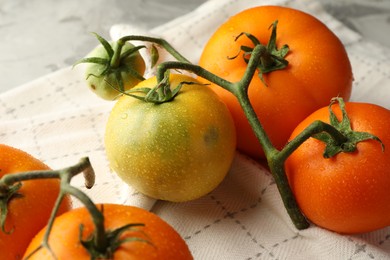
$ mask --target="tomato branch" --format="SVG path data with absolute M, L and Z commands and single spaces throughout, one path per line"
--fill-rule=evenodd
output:
M 122 239 L 120 236 L 123 232 L 138 226 L 145 226 L 141 223 L 133 223 L 125 225 L 117 229 L 106 231 L 104 223 L 103 207 L 101 211 L 88 195 L 81 190 L 71 185 L 72 178 L 78 174 L 83 173 L 85 181 L 85 186 L 91 189 L 95 182 L 95 174 L 88 158 L 81 158 L 78 164 L 58 170 L 35 171 L 4 175 L 0 180 L 0 190 L 14 190 L 21 187 L 23 181 L 38 179 L 53 178 L 60 179 L 60 191 L 52 211 L 40 246 L 33 250 L 25 259 L 28 259 L 39 250 L 43 248 L 47 249 L 52 256 L 56 259 L 55 254 L 51 248 L 49 243 L 49 239 L 57 213 L 64 198 L 69 195 L 73 196 L 79 200 L 86 208 L 90 214 L 95 228 L 93 234 L 84 240 L 82 237 L 83 225 L 80 226 L 80 242 L 88 251 L 92 259 L 111 259 L 113 250 L 124 243 L 132 241 L 139 241 L 151 244 L 150 242 L 144 239 L 133 237 Z M 7 210 L 1 207 L 1 215 L 6 214 Z M 1 221 L 5 221 L 5 217 L 1 217 Z M 7 197 L 12 197 L 12 195 Z
M 60 206 L 65 196 L 70 195 L 78 199 L 87 209 L 91 215 L 91 216 L 95 229 L 92 239 L 93 253 L 96 253 L 104 256 L 109 245 L 106 232 L 104 225 L 104 217 L 102 212 L 97 207 L 88 195 L 77 188 L 73 187 L 70 183 L 72 178 L 82 172 L 85 179 L 85 187 L 90 188 L 94 185 L 95 179 L 95 174 L 88 158 L 82 158 L 78 164 L 63 169 L 57 170 L 39 171 L 25 172 L 17 174 L 9 174 L 4 176 L 0 181 L 6 185 L 14 185 L 15 182 L 20 183 L 18 182 L 29 180 L 47 178 L 56 178 L 60 179 L 60 192 L 58 196 L 47 225 L 43 240 L 40 246 L 33 251 L 27 258 L 27 259 L 42 248 L 46 248 L 52 255 L 55 259 L 54 253 L 50 247 L 49 242 L 49 237 L 54 224 L 55 219 Z M 80 233 L 80 238 L 83 236 Z
M 346 110 L 344 101 L 340 96 L 332 99 L 328 108 L 330 117 L 329 118 L 330 123 L 328 124 L 321 121 L 315 121 L 305 129 L 297 136 L 286 145 L 282 152 L 282 159 L 284 160 L 301 144 L 308 138 L 311 137 L 323 142 L 326 146 L 325 150 L 323 154 L 324 158 L 330 158 L 341 152 L 354 152 L 357 148 L 357 143 L 368 140 L 374 140 L 380 143 L 383 151 L 385 147 L 382 141 L 376 136 L 367 132 L 359 132 L 353 130 Z M 332 110 L 332 105 L 337 102 L 343 116 L 340 122 Z
M 129 36 L 125 36 L 116 41 L 118 46 L 117 48 L 121 48 L 126 41 L 141 41 L 154 43 L 162 47 L 176 59 L 181 62 L 186 63 L 192 63 L 183 56 L 165 40 L 161 38 L 150 37 L 146 36 L 130 35 Z M 117 52 L 116 49 L 115 52 Z
M 275 148 L 264 129 L 249 99 L 248 90 L 251 82 L 256 72 L 260 73 L 266 73 L 275 69 L 282 69 L 289 63 L 283 59 L 289 50 L 287 44 L 280 50 L 276 49 L 275 36 L 276 38 L 276 23 L 275 21 L 269 45 L 264 46 L 256 39 L 252 35 L 243 33 L 236 38 L 238 38 L 244 35 L 251 39 L 255 47 L 251 48 L 244 46 L 242 50 L 245 51 L 244 56 L 247 65 L 246 70 L 241 80 L 237 82 L 231 82 L 212 73 L 200 66 L 192 64 L 177 51 L 167 42 L 163 39 L 143 36 L 127 36 L 123 37 L 117 41 L 117 48 L 114 52 L 120 53 L 121 47 L 127 41 L 135 40 L 155 43 L 161 46 L 173 56 L 178 61 L 169 61 L 159 64 L 156 71 L 157 85 L 154 89 L 150 89 L 145 95 L 145 100 L 157 94 L 165 97 L 165 91 L 170 88 L 168 78 L 168 74 L 169 70 L 183 70 L 191 72 L 221 87 L 230 92 L 235 96 L 244 112 L 265 154 L 270 171 L 274 178 L 285 207 L 295 226 L 299 229 L 304 229 L 310 225 L 300 210 L 287 179 L 284 164 L 287 158 L 306 140 L 310 137 L 319 139 L 328 137 L 336 144 L 346 144 L 347 138 L 338 127 L 319 121 L 315 122 L 293 140 L 280 150 Z M 169 102 L 174 98 L 180 89 L 180 87 L 175 87 L 173 96 L 169 91 L 167 98 L 161 98 L 157 99 L 162 102 Z M 373 138 L 365 133 L 360 137 L 355 139 Z M 266 68 L 269 64 L 278 66 L 272 69 Z M 268 56 L 274 59 L 272 62 L 265 60 Z
M 0 180 L 0 187 L 12 186 L 16 183 L 23 181 L 38 179 L 46 179 L 55 178 L 60 179 L 64 174 L 70 179 L 79 174 L 82 173 L 84 174 L 86 188 L 90 188 L 94 185 L 95 177 L 94 172 L 90 163 L 89 159 L 86 157 L 81 159 L 78 163 L 72 166 L 57 170 L 44 170 L 30 171 L 18 173 L 4 175 Z
M 286 144 L 284 148 L 280 152 L 277 156 L 278 156 L 278 160 L 285 161 L 301 144 L 309 138 L 314 136 L 320 133 L 326 133 L 330 135 L 330 137 L 334 139 L 336 143 L 342 144 L 349 139 L 338 130 L 333 126 L 322 121 L 317 120 L 310 124 L 308 127 L 292 140 Z
M 91 199 L 85 193 L 78 189 L 70 185 L 69 181 L 65 176 L 61 183 L 61 189 L 63 193 L 69 194 L 75 197 L 82 202 L 82 203 L 87 209 L 91 215 L 95 228 L 93 239 L 94 249 L 96 249 L 99 253 L 104 254 L 106 249 L 107 249 L 108 243 L 105 230 L 104 223 L 104 217 L 101 211 L 97 207 Z M 80 238 L 81 236 L 83 234 L 80 234 Z
M 21 194 L 17 193 L 22 186 L 22 182 L 25 181 L 40 179 L 60 179 L 62 175 L 67 175 L 69 179 L 82 172 L 84 173 L 86 187 L 89 188 L 93 186 L 94 182 L 94 173 L 88 158 L 83 158 L 76 165 L 58 170 L 43 170 L 24 172 L 4 175 L 0 180 L 0 223 L 2 231 L 4 231 L 5 223 L 8 213 L 8 204 L 11 199 L 15 198 Z M 54 215 L 59 209 L 54 209 Z
M 48 242 L 50 233 L 60 206 L 63 200 L 68 194 L 76 197 L 85 204 L 88 209 L 94 214 L 94 221 L 96 218 L 96 224 L 97 230 L 103 228 L 103 235 L 104 233 L 103 216 L 86 194 L 70 185 L 71 179 L 78 174 L 83 173 L 85 181 L 85 187 L 90 188 L 94 185 L 95 179 L 95 174 L 88 158 L 86 157 L 81 159 L 78 163 L 72 166 L 57 170 L 32 171 L 13 174 L 5 174 L 0 180 L 0 184 L 1 190 L 8 190 L 16 186 L 21 187 L 23 181 L 42 179 L 60 179 L 60 192 L 57 198 L 49 219 L 43 241 L 40 246 L 33 251 L 26 259 L 42 248 L 46 248 L 52 255 L 55 259 L 55 256 L 50 247 Z M 2 209 L 2 215 L 8 211 Z M 104 241 L 98 241 L 98 243 L 104 244 Z M 8 197 L 11 199 L 15 193 Z M 99 214 L 102 216 L 99 218 Z

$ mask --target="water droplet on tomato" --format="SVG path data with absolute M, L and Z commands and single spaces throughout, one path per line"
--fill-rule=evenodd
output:
M 128 116 L 128 114 L 127 113 L 123 113 L 121 116 L 122 119 L 126 119 Z
M 230 75 L 230 73 L 229 72 L 225 70 L 221 70 L 220 72 L 220 76 L 222 77 L 226 77 Z

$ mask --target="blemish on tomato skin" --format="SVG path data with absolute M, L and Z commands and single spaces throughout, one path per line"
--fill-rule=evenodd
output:
M 217 142 L 219 138 L 219 133 L 218 129 L 213 126 L 209 126 L 207 130 L 204 134 L 203 137 L 204 141 L 207 145 L 211 145 Z

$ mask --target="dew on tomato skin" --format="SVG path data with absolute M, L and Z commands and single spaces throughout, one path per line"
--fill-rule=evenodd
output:
M 122 115 L 121 113 L 121 119 L 127 119 L 128 118 L 128 114 L 127 113 L 123 113 Z

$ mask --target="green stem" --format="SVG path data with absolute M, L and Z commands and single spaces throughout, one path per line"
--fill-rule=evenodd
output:
M 190 71 L 214 83 L 219 85 L 229 91 L 230 91 L 234 88 L 234 84 L 228 81 L 213 74 L 199 66 L 189 63 L 185 63 L 173 61 L 167 61 L 169 62 L 164 62 L 158 65 L 156 74 L 157 82 L 161 82 L 164 79 L 166 71 L 170 69 L 174 69 Z
M 277 160 L 277 155 L 275 157 L 268 161 L 268 165 L 272 174 L 274 179 L 283 202 L 285 208 L 290 218 L 297 229 L 300 230 L 308 228 L 310 224 L 302 213 L 298 205 L 294 195 L 289 184 L 288 179 L 286 175 L 283 161 Z
M 346 136 L 344 135 L 338 130 L 333 126 L 324 122 L 317 120 L 312 123 L 308 126 L 292 140 L 286 144 L 284 148 L 280 152 L 277 159 L 283 162 L 304 142 L 309 138 L 313 136 L 322 132 L 328 133 L 337 143 L 341 144 L 348 140 Z
M 304 219 L 302 214 L 298 212 L 298 208 L 299 208 L 293 195 L 291 188 L 289 185 L 287 177 L 285 173 L 284 164 L 288 157 L 304 142 L 309 138 L 317 134 L 324 132 L 328 133 L 337 143 L 342 143 L 347 139 L 344 135 L 333 126 L 324 122 L 316 120 L 312 123 L 301 132 L 301 133 L 288 143 L 285 146 L 282 150 L 269 157 L 268 163 L 270 170 L 274 177 L 279 191 L 283 199 L 287 211 L 292 220 L 295 224 L 298 229 L 304 229 L 308 227 L 308 222 Z
M 57 170 L 40 170 L 23 172 L 19 173 L 9 174 L 5 174 L 0 180 L 0 194 L 1 196 L 1 191 L 5 191 L 11 186 L 22 181 L 32 180 L 37 179 L 60 179 L 62 175 L 66 173 L 70 179 L 82 172 L 84 173 L 85 180 L 85 184 L 87 188 L 93 186 L 95 179 L 94 173 L 88 158 L 82 158 L 78 163 L 72 166 Z
M 284 167 L 284 161 L 278 159 L 280 153 L 273 145 L 261 123 L 249 100 L 248 91 L 249 85 L 253 77 L 255 69 L 264 52 L 264 50 L 260 44 L 260 48 L 256 46 L 253 50 L 251 57 L 248 63 L 247 69 L 241 81 L 237 83 L 236 91 L 233 92 L 238 100 L 257 138 L 261 145 L 266 157 L 268 165 L 269 165 L 271 174 L 272 174 L 280 194 L 284 205 L 293 223 L 299 230 L 307 228 L 310 225 L 300 210 L 287 179 Z
M 3 176 L 0 180 L 0 186 L 2 190 L 5 187 L 10 186 L 14 184 L 22 181 L 38 179 L 47 178 L 45 179 L 59 178 L 59 171 L 45 170 L 47 171 L 35 171 L 25 172 L 13 174 L 7 174 Z
M 236 96 L 246 116 L 251 127 L 252 128 L 257 139 L 260 143 L 265 155 L 267 159 L 268 160 L 273 157 L 278 153 L 278 151 L 273 145 L 267 134 L 264 129 L 260 121 L 249 100 L 249 98 L 247 92 L 240 91 Z
M 146 36 L 130 35 L 129 36 L 125 36 L 121 38 L 117 41 L 118 45 L 122 45 L 127 41 L 143 41 L 155 43 L 162 47 L 176 59 L 181 62 L 186 63 L 190 63 L 190 61 L 188 60 L 172 47 L 166 40 L 159 38 L 150 37 Z
M 246 91 L 240 91 L 241 94 L 236 96 L 237 97 L 246 116 L 257 138 L 260 143 L 265 154 L 270 171 L 274 179 L 286 210 L 296 228 L 300 230 L 309 227 L 309 223 L 308 222 L 300 210 L 292 191 L 287 178 L 284 167 L 284 160 L 280 159 L 281 152 L 276 149 L 272 144 L 251 104 L 250 104 L 248 95 Z
M 93 183 L 94 181 L 94 175 L 92 169 L 88 159 L 85 163 L 87 167 L 83 167 L 85 164 L 76 165 L 65 170 L 60 173 L 61 183 L 61 192 L 71 195 L 77 198 L 87 209 L 90 213 L 94 223 L 95 227 L 95 237 L 94 235 L 96 249 L 100 251 L 100 252 L 104 252 L 107 247 L 107 239 L 105 235 L 104 220 L 104 216 L 91 199 L 90 197 L 80 190 L 70 185 L 71 180 L 75 173 L 83 172 L 85 177 L 93 177 Z M 91 186 L 94 184 L 87 180 L 86 182 L 87 186 Z
M 120 64 L 120 58 L 122 50 L 123 47 L 125 42 L 120 42 L 118 41 L 115 47 L 112 58 L 111 57 L 110 66 L 112 68 L 118 68 Z
M 94 231 L 95 235 L 93 236 L 94 240 L 95 249 L 103 254 L 104 254 L 106 250 L 108 245 L 108 241 L 106 235 L 104 224 L 104 217 L 101 211 L 97 207 L 91 199 L 85 193 L 78 189 L 72 186 L 66 181 L 62 187 L 63 191 L 75 197 L 82 202 L 82 204 L 86 207 L 90 214 L 92 218 L 95 229 Z

